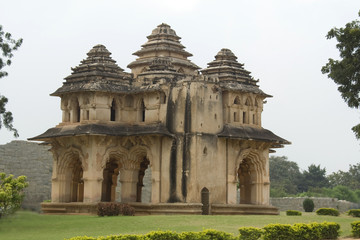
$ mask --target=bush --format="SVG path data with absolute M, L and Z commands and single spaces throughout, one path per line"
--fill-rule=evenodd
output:
M 320 230 L 318 224 L 316 223 L 311 224 L 297 223 L 299 224 L 294 224 L 292 227 L 294 236 L 290 239 L 299 240 L 320 240 L 321 238 Z
M 313 200 L 312 200 L 308 198 L 306 198 L 303 202 L 303 208 L 305 212 L 313 212 L 314 208 L 314 204 Z
M 340 234 L 339 229 L 340 231 L 340 226 L 338 223 L 332 222 L 324 222 L 320 224 L 319 225 L 320 232 L 321 236 L 321 239 L 337 239 Z
M 258 240 L 261 236 L 263 231 L 261 229 L 253 227 L 242 227 L 238 229 L 240 234 L 239 240 Z
M 102 203 L 98 203 L 97 214 L 99 216 L 117 216 L 121 214 L 125 216 L 134 216 L 135 212 L 135 209 L 129 205 L 127 204 L 123 204 L 116 202 L 100 202 Z
M 206 229 L 208 230 L 204 230 L 198 234 L 203 234 L 204 238 L 200 238 L 202 239 L 211 240 L 235 240 L 236 238 L 231 234 L 221 231 L 219 231 L 211 229 Z
M 19 209 L 23 200 L 24 196 L 23 189 L 27 187 L 28 186 L 28 182 L 26 182 L 26 177 L 24 176 L 20 176 L 16 178 L 12 175 L 10 173 L 7 177 L 5 173 L 0 173 L 0 218 L 4 216 L 6 216 L 13 213 Z
M 352 209 L 350 210 L 346 213 L 350 216 L 356 217 L 360 217 L 360 209 Z
M 300 211 L 292 210 L 287 210 L 286 213 L 287 216 L 302 216 L 302 213 Z
M 101 202 L 99 203 L 98 204 L 97 215 L 100 216 L 117 216 L 121 213 L 122 207 L 121 203 L 113 202 Z
M 339 216 L 340 214 L 338 210 L 333 208 L 319 208 L 316 212 L 317 215 L 324 215 L 335 216 Z
M 352 229 L 351 231 L 353 235 L 353 237 L 360 237 L 360 221 L 354 221 L 356 222 L 352 222 L 351 225 L 351 229 Z
M 122 207 L 122 215 L 127 216 L 134 216 L 135 214 L 135 210 L 134 208 L 127 204 L 123 204 Z
M 152 231 L 144 236 L 144 240 L 180 240 L 179 236 L 176 232 L 170 231 Z
M 263 235 L 263 239 L 266 240 L 284 240 L 293 239 L 294 234 L 292 226 L 289 224 L 268 224 L 270 225 L 266 225 L 263 229 L 264 230 Z

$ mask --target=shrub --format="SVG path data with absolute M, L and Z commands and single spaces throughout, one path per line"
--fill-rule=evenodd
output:
M 324 215 L 335 216 L 339 216 L 340 214 L 338 210 L 333 208 L 319 208 L 316 212 L 317 215 Z
M 125 216 L 134 216 L 135 212 L 135 209 L 129 205 L 127 204 L 123 204 L 116 202 L 100 202 L 102 203 L 98 203 L 97 215 L 100 216 L 117 216 L 121 214 Z
M 358 217 L 360 217 L 360 209 L 352 209 L 347 212 L 349 216 Z
M 117 216 L 121 213 L 122 209 L 122 207 L 121 203 L 113 202 L 102 202 L 98 203 L 97 215 L 100 216 Z
M 321 238 L 320 230 L 318 224 L 316 223 L 311 224 L 297 223 L 299 224 L 294 224 L 292 227 L 294 236 L 291 238 L 289 239 L 300 240 L 320 240 Z
M 213 240 L 234 240 L 236 239 L 232 234 L 221 231 L 219 231 L 211 229 L 206 229 L 208 230 L 203 230 L 203 231 L 199 233 L 205 237 L 200 239 Z
M 351 225 L 351 229 L 352 229 L 351 231 L 354 237 L 360 237 L 360 221 L 354 221 L 356 222 L 352 222 Z
M 203 234 L 196 232 L 183 232 L 179 234 L 179 238 L 182 240 L 200 240 L 209 239 L 204 237 L 204 234 Z
M 292 210 L 287 210 L 286 213 L 287 216 L 302 216 L 302 213 L 300 211 Z
M 340 226 L 338 223 L 332 222 L 324 222 L 320 224 L 319 225 L 320 232 L 321 236 L 321 239 L 337 239 L 340 234 Z
M 180 240 L 179 236 L 176 232 L 170 231 L 152 231 L 144 236 L 144 240 Z
M 238 229 L 240 234 L 239 240 L 257 240 L 261 237 L 262 233 L 262 230 L 258 228 L 252 227 L 242 227 Z
M 24 196 L 23 189 L 27 187 L 28 186 L 28 182 L 26 182 L 26 177 L 24 176 L 20 176 L 16 178 L 12 175 L 10 173 L 7 177 L 5 173 L 0 173 L 0 218 L 8 215 L 13 213 L 19 209 L 23 200 Z
M 305 212 L 313 212 L 314 208 L 314 204 L 313 200 L 312 200 L 308 198 L 306 198 L 303 202 L 303 208 Z
M 134 216 L 135 214 L 135 210 L 134 208 L 127 204 L 123 204 L 122 207 L 122 215 L 127 216 Z
M 294 234 L 292 226 L 289 224 L 268 224 L 270 225 L 266 225 L 263 229 L 264 230 L 263 235 L 263 239 L 266 240 L 284 240 L 293 239 Z

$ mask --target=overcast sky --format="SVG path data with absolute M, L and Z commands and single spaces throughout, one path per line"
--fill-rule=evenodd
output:
M 348 108 L 337 90 L 337 86 L 320 71 L 329 57 L 338 58 L 335 40 L 327 40 L 325 36 L 332 27 L 342 27 L 348 22 L 358 18 L 357 14 L 360 8 L 360 0 L 247 0 L 222 1 L 206 0 L 184 0 L 178 1 L 164 0 L 124 1 L 92 0 L 74 1 L 0 0 L 0 24 L 16 38 L 23 37 L 24 43 L 14 55 L 13 64 L 5 69 L 10 75 L 0 80 L 0 93 L 10 99 L 7 107 L 14 115 L 14 124 L 20 134 L 19 141 L 41 134 L 49 128 L 56 126 L 61 121 L 60 98 L 48 96 L 63 84 L 63 78 L 71 74 L 71 67 L 77 66 L 93 46 L 100 43 L 105 45 L 121 68 L 131 71 L 125 67 L 136 58 L 132 54 L 148 40 L 146 38 L 156 26 L 164 22 L 168 24 L 175 30 L 186 50 L 195 55 L 189 59 L 204 69 L 222 47 L 231 49 L 238 59 L 255 79 L 259 79 L 260 89 L 274 97 L 268 99 L 263 112 L 263 127 L 293 143 L 271 155 L 287 156 L 289 160 L 297 162 L 301 169 L 306 169 L 312 163 L 326 167 L 328 174 L 338 170 L 348 171 L 349 165 L 360 162 L 360 143 L 351 131 L 351 127 L 360 122 L 360 111 Z M 0 145 L 14 140 L 12 134 L 4 129 L 0 129 Z

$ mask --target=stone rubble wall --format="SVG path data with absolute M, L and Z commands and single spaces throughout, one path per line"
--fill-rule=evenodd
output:
M 360 208 L 359 204 L 354 203 L 343 200 L 339 200 L 336 198 L 319 198 L 311 197 L 309 198 L 313 200 L 315 206 L 314 211 L 315 211 L 319 208 L 333 208 L 337 209 L 341 212 L 345 212 L 349 210 L 350 209 L 355 209 Z M 307 198 L 305 197 L 287 197 L 283 198 L 271 198 L 270 201 L 271 205 L 277 207 L 280 211 L 293 210 L 304 211 L 303 206 L 303 201 Z
M 25 198 L 22 207 L 25 209 L 36 211 L 40 211 L 40 203 L 51 198 L 51 191 L 52 159 L 52 153 L 49 151 L 50 147 L 45 145 L 40 145 L 34 142 L 20 141 L 16 140 L 4 145 L 0 145 L 0 172 L 5 172 L 7 175 L 12 174 L 16 177 L 22 175 L 26 175 L 29 185 L 25 190 Z

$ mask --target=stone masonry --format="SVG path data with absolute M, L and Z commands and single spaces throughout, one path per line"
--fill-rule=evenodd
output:
M 40 211 L 40 203 L 51 198 L 51 185 L 52 163 L 52 155 L 49 151 L 50 146 L 40 145 L 38 143 L 23 141 L 13 141 L 4 145 L 0 145 L 0 172 L 5 172 L 7 175 L 12 174 L 16 177 L 22 175 L 26 175 L 29 185 L 25 190 L 25 197 L 22 208 L 36 211 Z
M 345 212 L 349 210 L 350 209 L 359 208 L 359 204 L 354 203 L 343 200 L 339 200 L 336 198 L 315 198 L 311 197 L 310 199 L 312 199 L 315 207 L 314 210 L 315 211 L 319 208 L 333 208 L 337 209 L 341 212 Z M 271 198 L 271 204 L 276 207 L 281 211 L 293 210 L 304 211 L 303 208 L 303 202 L 305 199 L 305 197 L 286 197 L 284 198 Z

